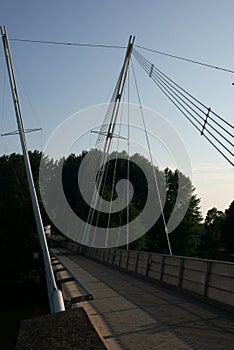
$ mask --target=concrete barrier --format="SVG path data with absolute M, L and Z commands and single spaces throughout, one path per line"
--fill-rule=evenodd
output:
M 85 256 L 120 268 L 138 274 L 165 284 L 206 298 L 215 302 L 234 307 L 234 263 L 219 261 L 194 258 L 177 256 L 171 256 L 160 254 L 127 250 L 115 248 L 108 249 L 94 248 L 88 247 L 84 252 Z M 69 242 L 66 248 L 79 251 L 78 245 Z

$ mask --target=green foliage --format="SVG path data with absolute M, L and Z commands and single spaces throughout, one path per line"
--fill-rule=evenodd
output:
M 202 235 L 202 242 L 201 249 L 208 251 L 211 258 L 217 258 L 226 251 L 227 253 L 232 254 L 234 253 L 234 200 L 225 212 L 220 211 L 215 207 L 209 210 L 207 213 L 204 225 L 204 231 Z
M 194 194 L 195 189 L 193 187 L 190 179 L 177 170 L 173 171 L 167 168 L 164 172 L 165 173 L 167 194 L 166 197 L 166 202 L 164 208 L 164 216 L 167 223 L 173 210 L 176 210 L 178 216 L 180 213 L 180 208 L 189 200 L 189 207 L 184 217 L 181 222 L 174 231 L 169 234 L 169 238 L 171 243 L 171 247 L 173 254 L 182 255 L 193 255 L 196 251 L 200 243 L 200 239 L 199 234 L 202 227 L 201 223 L 202 219 L 200 208 L 200 200 Z M 160 253 L 167 253 L 169 252 L 167 239 L 166 238 L 165 227 L 162 216 L 161 216 L 152 229 L 147 234 L 147 250 L 148 250 Z M 179 178 L 180 180 L 180 186 L 182 189 L 180 196 L 179 202 L 177 202 L 177 197 L 179 185 Z
M 228 209 L 226 209 L 225 214 L 225 220 L 223 224 L 223 234 L 222 239 L 224 248 L 230 253 L 234 254 L 234 202 L 233 200 Z
M 192 194 L 193 190 L 191 187 L 191 198 L 189 207 L 182 221 L 174 231 L 170 235 L 171 242 L 173 251 L 174 254 L 187 256 L 191 256 L 195 254 L 200 243 L 200 233 L 202 229 L 202 225 L 201 224 L 202 218 L 199 205 L 200 205 L 200 199 L 196 198 L 196 196 Z
M 204 226 L 205 228 L 205 235 L 206 241 L 208 248 L 209 251 L 212 255 L 217 253 L 222 247 L 222 236 L 223 226 L 225 219 L 225 215 L 222 211 L 218 211 L 217 208 L 214 207 L 207 212 L 207 216 L 206 217 Z
M 1 225 L 0 236 L 1 241 L 0 250 L 0 269 L 2 278 L 9 279 L 22 280 L 23 276 L 27 275 L 33 264 L 33 253 L 40 251 L 40 246 L 38 240 L 28 186 L 25 171 L 23 157 L 14 153 L 9 156 L 3 155 L 0 159 L 0 221 Z M 40 152 L 32 152 L 30 156 L 32 166 L 33 178 L 38 179 L 38 173 L 40 158 Z M 36 180 L 35 185 L 38 189 L 38 182 Z
M 200 206 L 200 201 L 195 194 L 195 190 L 190 179 L 177 170 L 166 169 L 162 171 L 155 167 L 155 173 L 158 183 L 159 191 L 166 192 L 166 198 L 163 210 L 166 222 L 168 222 L 172 212 L 176 210 L 176 215 L 180 215 L 180 208 L 189 200 L 189 207 L 183 219 L 176 229 L 169 235 L 173 254 L 182 255 L 196 255 L 199 245 L 203 251 L 207 250 L 211 256 L 224 248 L 230 253 L 234 252 L 234 200 L 225 213 L 218 211 L 215 207 L 208 212 L 203 228 Z M 31 260 L 32 254 L 40 249 L 38 240 L 24 166 L 23 157 L 17 154 L 0 156 L 0 198 L 1 246 L 0 250 L 1 256 L 1 272 L 7 274 L 9 269 L 17 275 L 19 271 L 26 270 Z M 44 180 L 44 187 L 48 186 L 57 176 L 58 165 L 63 161 L 63 172 L 62 176 L 64 193 L 73 211 L 85 221 L 88 217 L 89 207 L 82 197 L 78 184 L 77 176 L 80 165 L 87 152 L 83 152 L 79 155 L 72 154 L 67 158 L 56 161 L 43 157 L 43 162 L 47 171 Z M 129 221 L 135 220 L 135 234 L 138 238 L 145 230 L 143 224 L 137 219 L 146 202 L 148 191 L 155 193 L 155 201 L 158 202 L 158 197 L 151 165 L 144 157 L 138 154 L 134 154 L 129 158 L 130 180 L 135 193 L 129 206 Z M 114 183 L 127 178 L 128 160 L 127 152 L 117 153 L 117 161 L 113 160 L 109 161 L 100 193 L 106 201 L 114 200 L 119 196 L 120 203 L 125 193 L 116 193 L 116 187 L 112 188 L 114 175 Z M 146 233 L 130 244 L 130 249 L 141 250 L 162 253 L 168 253 L 168 246 L 162 214 L 152 228 Z M 111 214 L 94 212 L 94 220 L 98 220 L 99 225 L 103 227 L 118 227 L 128 222 L 128 212 L 126 208 Z M 36 151 L 30 154 L 33 175 L 40 202 L 40 195 L 38 182 L 41 154 Z M 40 203 L 44 225 L 51 224 L 55 232 L 56 229 L 48 218 L 42 204 Z M 102 156 L 101 152 L 95 149 L 90 151 L 91 159 L 95 159 Z M 177 197 L 179 186 L 181 191 L 179 202 Z M 145 175 L 146 173 L 149 180 L 148 184 Z M 4 265 L 7 260 L 9 267 Z M 57 210 L 55 206 L 54 211 L 55 216 Z

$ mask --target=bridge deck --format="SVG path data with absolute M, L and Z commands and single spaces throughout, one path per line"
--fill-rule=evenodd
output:
M 119 349 L 156 349 L 160 350 L 183 349 L 204 349 L 208 350 L 218 349 L 234 350 L 234 316 L 226 312 L 197 300 L 177 293 L 140 278 L 78 255 L 66 249 L 52 249 L 59 257 L 73 272 L 94 294 L 94 300 L 77 304 L 76 307 L 82 306 L 86 311 L 92 323 L 108 348 L 112 350 Z

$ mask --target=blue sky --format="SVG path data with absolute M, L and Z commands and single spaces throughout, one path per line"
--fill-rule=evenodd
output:
M 37 40 L 111 44 L 125 46 L 131 33 L 136 36 L 136 44 L 220 66 L 234 70 L 233 20 L 234 4 L 233 0 L 223 0 L 191 1 L 181 0 L 115 1 L 100 0 L 96 1 L 89 1 L 70 0 L 66 2 L 57 0 L 23 1 L 18 2 L 9 0 L 1 5 L 0 24 L 7 26 L 9 38 L 25 38 Z M 117 79 L 125 51 L 121 49 L 99 49 L 33 44 L 11 41 L 11 48 L 22 107 L 25 127 L 43 127 L 43 145 L 55 128 L 70 115 L 80 110 L 106 101 Z M 135 61 L 136 72 L 143 104 L 157 111 L 172 124 L 182 138 L 190 157 L 193 171 L 192 181 L 202 202 L 203 213 L 214 206 L 222 210 L 228 207 L 234 198 L 233 169 L 179 113 L 144 74 Z M 231 123 L 233 123 L 234 109 L 233 97 L 234 93 L 234 75 L 205 68 L 151 53 L 141 51 L 144 56 L 155 64 L 173 79 Z M 7 81 L 2 46 L 0 56 L 0 101 L 1 133 L 16 129 L 15 118 Z M 18 137 L 0 138 L 0 154 L 20 151 Z M 33 133 L 28 136 L 29 149 L 41 149 L 40 135 Z

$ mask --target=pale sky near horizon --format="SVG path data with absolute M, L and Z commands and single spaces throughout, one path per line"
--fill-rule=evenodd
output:
M 10 0 L 1 4 L 0 25 L 6 25 L 10 39 L 16 38 L 49 41 L 70 42 L 126 46 L 130 34 L 136 35 L 136 44 L 157 50 L 234 70 L 234 47 L 233 43 L 234 31 L 233 24 L 234 4 L 232 0 L 211 0 L 203 1 L 171 0 L 125 1 L 121 0 L 117 2 L 104 0 L 94 1 L 70 0 L 66 2 L 55 0 L 37 2 L 26 0 L 18 2 Z M 52 45 L 10 41 L 11 48 L 22 107 L 25 127 L 43 127 L 43 146 L 57 126 L 72 114 L 91 106 L 106 102 L 118 77 L 125 53 L 125 49 L 107 49 Z M 182 139 L 189 155 L 193 173 L 192 182 L 196 188 L 196 192 L 201 201 L 203 215 L 213 207 L 223 210 L 227 209 L 234 199 L 233 168 L 199 133 L 175 108 L 150 81 L 135 61 L 136 72 L 141 94 L 142 104 L 157 111 L 173 126 Z M 234 119 L 234 75 L 226 72 L 214 70 L 144 51 L 139 50 L 143 55 L 178 83 L 232 124 Z M 1 133 L 16 129 L 15 117 L 8 84 L 2 46 L 0 52 L 0 107 Z M 17 136 L 0 138 L 0 154 L 15 152 L 21 152 Z M 40 134 L 28 134 L 29 149 L 41 149 Z

